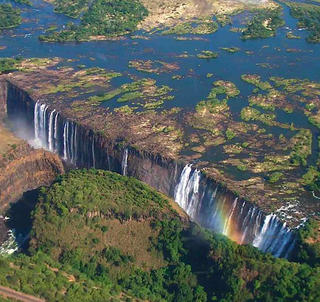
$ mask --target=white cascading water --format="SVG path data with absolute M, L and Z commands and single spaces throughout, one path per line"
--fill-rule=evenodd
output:
M 179 181 L 175 188 L 174 197 L 175 201 L 186 211 L 190 218 L 218 232 L 228 235 L 233 227 L 237 228 L 240 235 L 239 242 L 246 244 L 251 244 L 262 251 L 271 253 L 277 257 L 288 257 L 295 245 L 296 240 L 294 234 L 275 214 L 265 215 L 256 207 L 236 198 L 233 201 L 232 205 L 228 204 L 225 193 L 218 194 L 218 186 L 215 190 L 209 189 L 207 195 L 204 192 L 208 187 L 202 187 L 200 195 L 200 187 L 201 172 L 198 170 L 192 170 L 192 165 L 188 164 L 182 170 Z M 207 199 L 207 203 L 203 201 L 205 195 Z M 225 210 L 229 213 L 224 216 Z
M 35 138 L 33 143 L 37 146 L 47 148 L 46 133 L 46 112 L 48 108 L 46 104 L 41 104 L 38 100 L 35 105 L 34 114 L 34 134 Z
M 250 207 L 250 208 L 242 223 L 241 229 L 242 233 L 241 244 L 246 243 L 247 243 L 246 240 L 248 229 L 250 225 L 250 222 L 254 216 L 256 208 L 254 207 Z
M 255 238 L 253 242 L 253 245 L 258 248 L 262 248 L 262 245 L 265 244 L 266 244 L 266 240 L 265 235 L 269 227 L 269 224 L 272 219 L 275 215 L 274 214 L 270 214 L 265 217 L 263 225 L 260 232 Z M 265 240 L 264 242 L 262 241 Z
M 54 129 L 55 125 L 54 122 L 54 118 L 56 110 L 54 110 L 50 112 L 49 119 L 49 123 L 48 140 L 48 147 L 51 152 L 55 151 L 54 150 Z
M 64 125 L 63 136 L 63 156 L 64 160 L 67 160 L 68 158 L 68 154 L 67 150 L 68 144 L 68 123 L 69 125 L 68 120 L 67 123 L 66 121 Z
M 68 131 L 70 134 L 70 140 L 68 137 L 68 143 L 69 157 L 68 159 L 73 163 L 74 156 L 73 152 L 73 148 L 74 132 L 74 125 L 73 123 L 69 123 L 69 127 Z
M 175 189 L 174 200 L 179 204 L 181 208 L 185 209 L 186 204 L 187 192 L 187 188 L 190 176 L 191 170 L 192 172 L 191 164 L 189 164 L 185 166 L 181 174 L 179 182 L 176 188 Z
M 228 235 L 231 228 L 236 224 L 240 235 L 239 241 L 246 244 L 249 243 L 263 251 L 269 252 L 278 257 L 283 256 L 287 257 L 295 245 L 296 240 L 294 235 L 288 227 L 279 220 L 275 214 L 265 215 L 257 208 L 244 201 L 239 201 L 237 197 L 233 201 L 232 206 L 227 199 L 226 194 L 220 192 L 217 185 L 214 190 L 207 185 L 200 188 L 201 172 L 196 169 L 192 170 L 192 165 L 188 164 L 183 169 L 180 175 L 179 181 L 175 188 L 174 195 L 175 201 L 186 211 L 190 218 L 197 221 L 218 232 Z M 63 133 L 59 134 L 59 113 L 54 110 L 50 112 L 48 106 L 37 101 L 34 108 L 34 140 L 36 145 L 62 154 L 63 158 L 77 165 L 78 155 L 78 130 L 76 124 L 68 120 L 63 123 Z M 128 161 L 128 149 L 126 148 L 123 153 L 121 165 L 123 175 L 127 175 Z M 87 146 L 92 158 L 92 167 L 96 167 L 95 141 L 92 136 L 91 146 Z M 61 140 L 63 143 L 63 149 L 58 147 Z M 222 216 L 227 212 L 224 219 Z M 108 155 L 108 164 L 110 164 Z
M 44 148 L 52 152 L 62 153 L 63 159 L 68 160 L 75 165 L 77 162 L 78 156 L 77 139 L 78 141 L 77 125 L 69 120 L 66 120 L 63 125 L 63 130 L 62 139 L 59 133 L 59 113 L 55 109 L 49 112 L 49 107 L 45 104 L 41 104 L 40 101 L 37 101 L 34 108 L 34 139 L 33 144 L 35 147 L 39 147 Z M 60 150 L 59 145 L 60 141 L 63 141 L 63 148 L 64 149 Z M 92 160 L 95 162 L 95 159 Z
M 236 206 L 237 204 L 238 198 L 235 198 L 234 202 L 233 203 L 232 207 L 229 213 L 227 220 L 225 221 L 224 228 L 222 233 L 227 236 L 228 234 L 229 229 L 231 220 Z
M 122 175 L 126 176 L 127 174 L 128 158 L 128 149 L 127 147 L 124 151 L 124 152 L 121 165 L 122 169 Z
M 37 101 L 34 108 L 34 131 L 35 141 L 39 140 L 39 101 Z
M 92 167 L 95 168 L 96 166 L 95 152 L 95 148 L 94 144 L 95 142 L 93 137 L 92 140 L 91 148 L 92 154 Z
M 54 151 L 57 152 L 58 152 L 58 142 L 59 144 L 58 139 L 58 120 L 59 112 L 57 112 L 55 116 L 54 127 Z
M 191 195 L 191 197 L 185 196 L 187 197 L 185 201 L 185 203 L 186 207 L 184 208 L 188 215 L 192 218 L 194 218 L 199 204 L 199 193 L 199 189 L 201 176 L 201 172 L 198 170 L 194 170 L 194 171 L 189 181 L 188 180 L 187 191 L 188 195 L 192 194 Z
M 57 118 L 58 114 L 55 109 L 48 114 L 48 106 L 37 101 L 34 108 L 34 141 L 31 143 L 37 147 L 45 148 L 50 151 L 55 151 L 56 134 L 57 128 Z

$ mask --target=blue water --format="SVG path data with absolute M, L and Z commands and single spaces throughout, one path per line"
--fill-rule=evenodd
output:
M 297 21 L 290 16 L 288 7 L 284 6 L 284 18 L 287 24 L 278 30 L 276 37 L 265 39 L 242 41 L 239 33 L 230 32 L 230 27 L 242 25 L 248 14 L 243 14 L 233 17 L 233 25 L 228 25 L 219 29 L 216 33 L 202 36 L 203 40 L 177 41 L 174 36 L 162 36 L 158 34 L 149 35 L 149 40 L 125 38 L 119 41 L 104 41 L 77 43 L 43 43 L 38 40 L 38 36 L 44 33 L 49 26 L 56 25 L 61 29 L 68 22 L 80 22 L 59 14 L 54 14 L 52 5 L 39 0 L 33 0 L 34 6 L 30 8 L 23 5 L 12 4 L 22 9 L 23 13 L 24 23 L 16 29 L 2 32 L 0 39 L 0 46 L 7 46 L 0 53 L 1 57 L 61 57 L 67 59 L 75 59 L 75 62 L 63 63 L 76 66 L 83 63 L 88 67 L 98 66 L 124 73 L 124 77 L 113 80 L 113 84 L 119 85 L 128 80 L 128 75 L 136 75 L 140 77 L 150 77 L 156 79 L 158 85 L 169 85 L 173 90 L 174 100 L 165 102 L 164 107 L 183 107 L 187 110 L 191 110 L 200 101 L 206 98 L 212 86 L 212 82 L 219 79 L 233 81 L 241 91 L 241 96 L 228 101 L 235 119 L 239 119 L 240 110 L 248 105 L 247 96 L 252 93 L 253 87 L 244 82 L 240 78 L 242 74 L 251 73 L 258 73 L 265 81 L 271 76 L 279 76 L 289 78 L 306 78 L 320 82 L 320 45 L 309 44 L 304 40 L 308 33 L 297 29 Z M 141 72 L 127 66 L 129 61 L 138 59 L 147 60 L 157 60 L 179 64 L 179 70 L 169 73 L 163 73 L 159 75 Z M 310 125 L 303 113 L 296 113 L 289 115 L 279 111 L 276 118 L 282 122 L 294 121 L 296 126 L 310 128 L 313 133 L 313 150 L 318 151 L 317 142 L 318 130 Z M 210 60 L 202 60 L 195 56 L 203 50 L 211 50 L 219 53 L 219 58 Z M 241 51 L 232 54 L 219 49 L 223 47 L 235 47 L 239 47 Z M 288 40 L 286 35 L 289 30 L 303 38 Z M 310 161 L 315 164 L 317 157 L 317 152 L 315 152 Z M 256 64 L 267 63 L 272 68 L 265 68 Z M 172 75 L 181 75 L 183 79 L 173 80 Z M 111 101 L 108 106 L 120 106 L 116 101 Z M 179 58 L 185 51 L 190 56 L 187 58 Z M 287 48 L 300 50 L 297 52 L 286 52 Z M 212 73 L 214 77 L 206 78 L 207 73 Z M 253 53 L 247 55 L 246 50 Z M 279 134 L 276 130 L 272 130 L 275 134 Z

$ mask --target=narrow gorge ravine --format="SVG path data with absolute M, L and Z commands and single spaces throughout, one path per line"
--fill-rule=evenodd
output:
M 209 178 L 196 168 L 196 164 L 179 162 L 157 155 L 150 154 L 118 142 L 112 141 L 102 134 L 94 131 L 69 117 L 65 116 L 43 100 L 34 100 L 24 91 L 8 82 L 6 86 L 6 106 L 8 118 L 13 122 L 19 119 L 20 123 L 27 125 L 31 130 L 27 138 L 32 144 L 58 154 L 62 158 L 74 167 L 81 168 L 93 168 L 104 169 L 135 177 L 174 199 L 186 212 L 192 220 L 207 228 L 216 232 L 221 233 L 240 244 L 250 244 L 265 252 L 269 252 L 278 257 L 289 257 L 296 244 L 295 233 L 274 214 L 267 214 L 251 203 L 240 198 L 220 184 Z

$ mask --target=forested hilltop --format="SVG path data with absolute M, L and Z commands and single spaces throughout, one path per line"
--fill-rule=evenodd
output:
M 317 301 L 320 297 L 320 275 L 318 249 L 304 242 L 296 253 L 295 260 L 308 263 L 289 262 L 283 259 L 277 259 L 250 246 L 240 246 L 222 236 L 210 233 L 189 222 L 187 216 L 168 199 L 137 180 L 109 172 L 97 170 L 75 170 L 61 177 L 50 187 L 40 189 L 36 198 L 37 204 L 32 216 L 32 228 L 29 246 L 24 252 L 0 260 L 0 284 L 27 293 L 42 297 L 48 301 L 182 301 Z M 300 238 L 310 238 L 313 234 L 312 222 L 300 234 Z

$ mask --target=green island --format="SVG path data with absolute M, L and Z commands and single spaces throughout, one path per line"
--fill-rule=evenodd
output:
M 0 4 L 0 30 L 4 29 L 8 29 L 13 28 L 18 26 L 22 23 L 22 19 L 20 15 L 20 10 L 15 8 L 13 8 L 11 4 Z
M 203 59 L 216 59 L 218 57 L 218 53 L 212 51 L 206 50 L 201 51 L 198 55 L 197 53 L 197 56 L 198 58 Z
M 57 4 L 56 10 L 73 17 L 78 17 L 83 10 L 84 12 L 79 26 L 72 23 L 67 24 L 66 30 L 50 32 L 44 35 L 39 36 L 40 41 L 49 42 L 58 42 L 79 41 L 98 40 L 115 37 L 127 34 L 133 31 L 137 28 L 137 24 L 147 15 L 147 11 L 143 5 L 137 0 L 132 1 L 126 0 L 118 0 L 114 1 L 106 0 L 96 0 L 87 8 L 90 2 L 75 1 L 75 5 L 70 6 L 69 1 L 58 1 Z
M 301 39 L 301 37 L 297 35 L 293 34 L 291 31 L 287 33 L 286 36 L 288 39 Z
M 196 22 L 188 22 L 180 24 L 179 24 L 161 32 L 162 35 L 167 35 L 172 34 L 176 35 L 195 34 L 201 34 L 199 35 L 210 34 L 216 32 L 218 29 L 218 24 L 214 21 L 209 18 L 208 19 L 195 21 Z
M 14 0 L 14 2 L 18 4 L 22 4 L 28 6 L 32 6 L 33 5 L 31 1 L 29 0 Z
M 240 51 L 240 48 L 236 47 L 221 47 L 221 49 L 227 52 L 231 53 L 235 53 Z
M 266 38 L 270 37 L 275 36 L 277 28 L 282 27 L 285 23 L 282 17 L 282 11 L 281 7 L 276 9 L 272 9 L 260 10 L 253 15 L 252 19 L 248 22 L 246 26 L 242 32 L 241 38 L 244 40 L 262 38 Z
M 47 301 L 180 301 L 269 301 L 273 299 L 300 301 L 315 301 L 320 298 L 319 283 L 319 244 L 312 243 L 317 225 L 311 220 L 299 233 L 300 244 L 294 256 L 294 262 L 275 258 L 268 254 L 263 254 L 253 247 L 238 245 L 223 236 L 211 233 L 190 222 L 186 216 L 170 200 L 137 180 L 109 172 L 91 169 L 93 170 L 76 170 L 59 177 L 51 187 L 38 189 L 37 198 L 25 199 L 24 203 L 37 201 L 31 217 L 32 227 L 28 249 L 9 257 L 0 256 L 0 281 L 2 286 L 8 286 L 19 291 L 43 298 Z M 18 219 L 19 215 L 13 215 L 12 219 Z
M 130 60 L 128 66 L 137 70 L 140 71 L 148 73 L 154 73 L 159 75 L 161 73 L 170 73 L 179 69 L 180 68 L 178 64 L 174 63 L 170 63 L 162 61 L 156 60 L 155 61 L 149 60 L 132 60 L 131 62 Z
M 306 28 L 309 32 L 309 36 L 305 39 L 310 43 L 320 43 L 320 7 L 317 5 L 308 4 L 304 3 L 300 3 L 285 1 L 284 3 L 290 7 L 290 13 L 294 18 L 298 19 L 298 28 Z
M 87 0 L 71 0 L 73 1 L 65 0 L 56 0 L 58 1 L 54 1 L 54 10 L 56 13 L 60 13 L 72 18 L 79 18 L 82 12 L 84 12 L 88 10 L 89 1 Z

